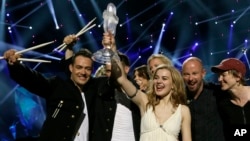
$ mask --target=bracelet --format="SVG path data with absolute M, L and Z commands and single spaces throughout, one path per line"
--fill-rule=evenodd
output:
M 137 94 L 138 90 L 137 87 L 135 93 L 131 96 L 127 96 L 131 99 L 134 98 Z

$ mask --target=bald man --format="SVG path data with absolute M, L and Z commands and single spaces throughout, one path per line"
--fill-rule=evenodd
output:
M 188 101 L 188 105 L 190 109 L 192 122 L 191 123 L 192 133 L 192 137 L 193 141 L 224 141 L 223 129 L 221 117 L 220 117 L 217 103 L 222 97 L 222 91 L 220 90 L 220 86 L 210 83 L 205 82 L 204 78 L 206 74 L 206 70 L 203 67 L 202 61 L 196 57 L 190 57 L 183 62 L 182 70 L 182 74 L 186 87 L 187 97 Z

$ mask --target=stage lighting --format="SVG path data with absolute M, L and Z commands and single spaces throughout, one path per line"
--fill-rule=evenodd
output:
M 248 50 L 246 48 L 242 48 L 241 52 L 242 51 L 244 53 Z

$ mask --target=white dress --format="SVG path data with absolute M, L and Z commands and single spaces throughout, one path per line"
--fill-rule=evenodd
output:
M 180 103 L 174 114 L 173 114 L 161 125 L 158 123 L 154 113 L 152 107 L 149 108 L 143 116 L 141 120 L 141 132 L 140 141 L 178 141 L 178 136 L 180 132 L 181 128 L 182 117 L 181 116 L 181 105 Z

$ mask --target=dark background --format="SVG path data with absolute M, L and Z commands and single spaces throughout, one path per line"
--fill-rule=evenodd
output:
M 201 58 L 207 71 L 206 80 L 216 81 L 214 74 L 210 72 L 210 67 L 219 63 L 223 58 L 234 57 L 241 59 L 247 66 L 247 77 L 249 77 L 249 66 L 248 59 L 249 53 L 250 27 L 250 13 L 249 8 L 250 4 L 250 0 L 109 0 L 20 0 L 1 0 L 0 30 L 0 56 L 8 49 L 13 48 L 19 50 L 50 41 L 55 41 L 55 43 L 42 48 L 24 53 L 24 56 L 28 58 L 37 58 L 51 60 L 56 63 L 47 64 L 24 62 L 29 66 L 48 75 L 57 74 L 60 70 L 56 62 L 64 55 L 53 52 L 53 49 L 60 45 L 66 35 L 77 33 L 83 27 L 91 20 L 95 17 L 97 18 L 94 22 L 97 26 L 79 37 L 79 40 L 74 49 L 87 48 L 93 52 L 102 48 L 101 42 L 103 30 L 102 25 L 102 13 L 109 2 L 113 2 L 117 7 L 117 14 L 119 18 L 119 24 L 117 27 L 116 39 L 119 50 L 129 56 L 132 65 L 131 70 L 135 67 L 146 63 L 147 59 L 153 52 L 162 53 L 167 56 L 172 60 L 176 67 L 180 69 L 183 60 L 192 55 Z M 9 141 L 19 137 L 29 135 L 36 136 L 45 117 L 43 106 L 38 105 L 44 105 L 43 100 L 32 95 L 28 92 L 9 79 L 6 67 L 6 63 L 3 59 L 0 63 L 0 141 Z M 159 43 L 159 49 L 157 49 L 157 41 L 162 33 L 162 37 Z M 54 18 L 52 17 L 50 6 L 52 6 L 54 11 Z M 59 29 L 56 29 L 55 20 L 58 23 Z M 165 24 L 164 31 L 161 33 L 163 23 Z M 96 63 L 94 70 L 101 64 Z M 232 21 L 236 21 L 235 25 Z M 32 29 L 28 29 L 31 25 Z M 194 43 L 198 43 L 197 47 Z

